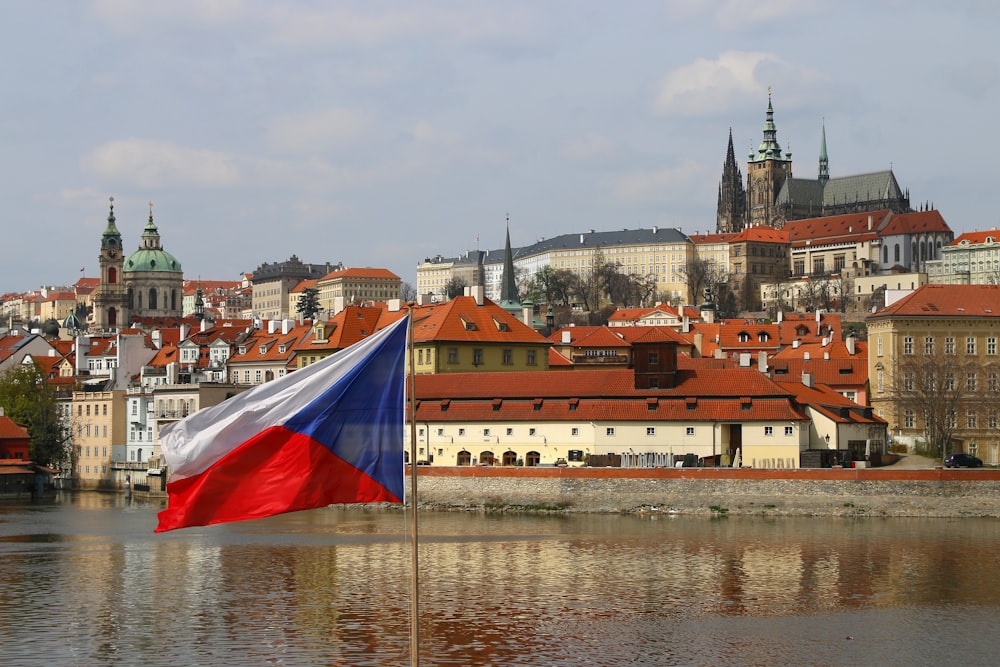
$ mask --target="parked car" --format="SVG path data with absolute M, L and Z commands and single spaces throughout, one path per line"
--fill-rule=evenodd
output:
M 956 467 L 966 467 L 975 468 L 982 467 L 983 461 L 975 456 L 963 453 L 954 453 L 947 456 L 944 460 L 944 465 L 949 468 Z

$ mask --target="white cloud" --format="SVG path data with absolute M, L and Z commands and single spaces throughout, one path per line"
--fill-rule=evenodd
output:
M 81 159 L 81 167 L 105 179 L 147 188 L 155 188 L 176 185 L 219 187 L 236 186 L 241 180 L 241 170 L 238 158 L 228 153 L 186 147 L 167 142 L 138 139 L 133 138 L 108 142 L 96 147 Z
M 803 68 L 796 68 L 775 54 L 760 52 L 727 51 L 714 60 L 702 58 L 669 72 L 661 83 L 655 105 L 659 112 L 689 116 L 720 113 L 724 113 L 734 105 L 744 106 L 748 97 L 760 98 L 773 80 L 804 82 L 816 77 Z M 761 74 L 766 69 L 769 81 L 761 80 Z
M 266 141 L 271 148 L 280 152 L 311 154 L 326 151 L 337 146 L 359 140 L 369 130 L 370 124 L 369 118 L 348 109 L 331 108 L 322 110 L 284 116 L 273 123 L 266 133 Z

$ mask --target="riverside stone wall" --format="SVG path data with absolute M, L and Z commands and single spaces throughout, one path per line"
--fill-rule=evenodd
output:
M 1000 517 L 1000 470 L 805 470 L 678 469 L 674 470 L 571 469 L 512 470 L 499 468 L 421 469 L 418 481 L 419 505 L 429 509 L 580 512 L 819 516 Z

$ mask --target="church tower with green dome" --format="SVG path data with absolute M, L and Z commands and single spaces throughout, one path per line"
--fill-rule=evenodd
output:
M 182 314 L 183 272 L 179 261 L 162 248 L 158 229 L 153 220 L 152 203 L 150 201 L 148 222 L 143 231 L 139 248 L 125 259 L 124 268 L 127 306 L 130 321 L 154 318 L 180 318 Z
M 121 234 L 117 228 L 114 212 L 114 198 L 111 196 L 106 228 L 102 236 L 100 254 L 98 259 L 100 270 L 100 283 L 95 291 L 93 311 L 93 326 L 100 330 L 116 329 L 128 321 L 126 307 L 127 299 L 124 281 L 124 257 Z

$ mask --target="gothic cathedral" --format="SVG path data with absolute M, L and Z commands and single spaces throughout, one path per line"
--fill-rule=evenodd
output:
M 898 213 L 910 212 L 909 193 L 901 189 L 891 169 L 865 174 L 830 179 L 826 140 L 825 123 L 822 129 L 818 174 L 816 179 L 794 178 L 792 171 L 792 156 L 790 152 L 783 153 L 778 141 L 770 90 L 762 139 L 755 154 L 752 150 L 748 157 L 746 189 L 741 186 L 741 176 L 735 160 L 731 131 L 717 203 L 717 232 L 722 233 L 738 232 L 749 226 L 768 226 L 781 229 L 787 221 L 885 209 Z

